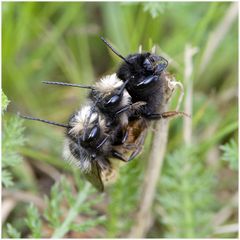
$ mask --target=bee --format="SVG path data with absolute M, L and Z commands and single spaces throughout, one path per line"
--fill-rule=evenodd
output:
M 111 136 L 107 133 L 106 128 L 106 124 L 105 120 L 96 110 L 92 111 L 92 104 L 83 107 L 78 111 L 77 111 L 70 117 L 67 130 L 63 153 L 63 157 L 68 161 L 76 166 L 80 168 L 80 169 L 84 175 L 98 190 L 103 191 L 104 185 L 102 180 L 106 172 L 111 172 L 110 170 L 112 167 L 108 157 L 112 155 L 113 150 L 111 140 L 112 142 Z M 86 126 L 86 120 L 88 123 Z
M 188 116 L 185 112 L 172 111 L 161 113 L 157 112 L 159 107 L 164 101 L 164 91 L 166 82 L 165 80 L 168 74 L 165 70 L 168 65 L 168 61 L 164 58 L 155 54 L 149 52 L 141 53 L 129 54 L 126 58 L 119 54 L 102 36 L 101 38 L 104 43 L 119 57 L 124 61 L 121 64 L 116 73 L 118 78 L 122 80 L 126 85 L 126 89 L 132 98 L 132 103 L 139 102 L 145 102 L 136 113 L 130 117 L 135 118 L 143 117 L 148 120 L 156 120 L 164 118 L 172 117 L 178 115 L 183 115 Z
M 62 124 L 42 119 L 30 117 L 21 115 L 21 117 L 26 119 L 38 121 L 53 125 L 62 127 L 66 129 L 65 134 L 66 136 L 63 149 L 63 155 L 64 159 L 75 166 L 79 168 L 87 180 L 91 182 L 99 191 L 103 191 L 104 187 L 104 181 L 108 181 L 110 173 L 113 172 L 111 163 L 108 157 L 112 156 L 113 147 L 111 141 L 112 141 L 111 136 L 106 133 L 105 128 L 105 120 L 96 112 L 91 112 L 92 105 L 86 105 L 79 110 L 74 113 L 70 118 L 68 124 Z M 85 130 L 86 122 L 87 120 L 88 122 L 87 128 Z M 90 112 L 91 114 L 89 119 Z
M 103 191 L 105 185 L 115 180 L 118 174 L 118 169 L 123 164 L 119 162 L 127 162 L 131 160 L 140 152 L 142 144 L 138 144 L 143 141 L 143 131 L 137 131 L 133 132 L 131 128 L 132 124 L 128 125 L 128 118 L 131 111 L 135 112 L 137 108 L 144 103 L 139 103 L 131 104 L 131 98 L 125 89 L 125 84 L 113 74 L 103 78 L 93 86 L 88 86 L 75 84 L 71 84 L 59 82 L 43 82 L 47 84 L 53 84 L 65 86 L 70 86 L 90 89 L 88 104 L 72 114 L 67 125 L 32 117 L 21 116 L 26 119 L 35 120 L 54 125 L 66 128 L 66 137 L 64 145 L 63 155 L 66 160 L 80 169 L 84 175 L 98 190 Z
M 128 134 L 128 130 L 127 126 L 129 117 L 139 108 L 145 104 L 145 102 L 141 101 L 132 104 L 131 97 L 125 89 L 127 81 L 124 82 L 117 78 L 116 74 L 111 74 L 113 75 L 108 75 L 100 79 L 96 84 L 92 86 L 75 84 L 71 84 L 60 82 L 51 82 L 45 81 L 42 83 L 51 84 L 65 86 L 69 86 L 89 89 L 91 90 L 88 97 L 91 102 L 92 106 L 89 110 L 89 116 L 86 120 L 84 129 L 88 128 L 88 123 L 92 113 L 97 109 L 97 110 L 101 116 L 105 121 L 108 134 L 112 137 L 114 145 L 118 145 L 122 144 L 126 141 Z M 124 156 L 117 151 L 113 151 L 112 154 L 117 158 L 124 161 L 128 161 L 125 156 Z
M 59 82 L 51 82 L 45 81 L 44 83 L 49 84 L 82 88 L 90 90 L 87 98 L 88 102 L 84 107 L 72 114 L 67 124 L 62 124 L 37 118 L 22 116 L 24 118 L 38 121 L 66 128 L 66 136 L 63 153 L 65 159 L 79 168 L 85 176 L 98 190 L 103 191 L 105 185 L 115 180 L 118 174 L 118 170 L 121 165 L 130 161 L 136 157 L 141 151 L 143 147 L 149 124 L 149 120 L 154 120 L 171 117 L 177 115 L 185 115 L 185 113 L 174 111 L 160 113 L 156 113 L 159 106 L 163 102 L 166 73 L 165 70 L 168 64 L 167 60 L 154 54 L 148 53 L 131 54 L 125 58 L 121 55 L 103 38 L 102 39 L 113 52 L 123 60 L 123 62 L 115 74 L 106 76 L 101 79 L 92 86 Z
M 38 121 L 57 126 L 62 127 L 66 129 L 66 138 L 64 143 L 63 154 L 64 159 L 80 169 L 85 178 L 93 184 L 99 191 L 103 191 L 105 186 L 115 181 L 118 175 L 118 170 L 123 164 L 123 162 L 127 162 L 131 160 L 141 151 L 146 131 L 140 130 L 144 125 L 133 127 L 134 122 L 126 126 L 127 136 L 123 145 L 114 145 L 114 138 L 106 125 L 106 121 L 99 112 L 96 111 L 92 112 L 92 105 L 89 104 L 74 113 L 70 118 L 68 124 L 63 124 L 37 118 L 21 115 L 22 118 Z M 116 151 L 121 157 L 115 155 Z M 87 128 L 85 129 L 86 125 L 86 121 L 88 121 Z

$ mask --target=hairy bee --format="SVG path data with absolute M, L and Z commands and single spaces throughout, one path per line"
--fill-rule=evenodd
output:
M 165 79 L 168 74 L 165 70 L 168 65 L 168 61 L 164 58 L 155 54 L 149 52 L 143 53 L 137 53 L 128 55 L 126 58 L 119 54 L 102 36 L 101 38 L 104 43 L 119 57 L 123 60 L 122 64 L 120 66 L 117 71 L 117 77 L 123 81 L 126 85 L 126 89 L 132 98 L 132 103 L 141 101 L 146 103 L 145 105 L 141 106 L 136 113 L 130 117 L 135 118 L 143 117 L 148 120 L 155 120 L 174 116 L 179 115 L 188 115 L 182 112 L 172 111 L 164 113 L 157 113 L 159 106 L 163 103 L 164 91 L 166 82 Z
M 139 106 L 143 105 L 143 102 L 131 104 L 131 98 L 125 89 L 125 84 L 113 74 L 103 78 L 93 86 L 87 86 L 57 82 L 44 82 L 50 84 L 78 87 L 91 89 L 89 95 L 88 104 L 72 114 L 67 125 L 36 118 L 21 116 L 27 119 L 39 121 L 66 128 L 66 136 L 63 154 L 65 159 L 69 162 L 80 168 L 85 176 L 98 190 L 103 191 L 104 187 L 107 183 L 115 180 L 117 175 L 118 169 L 122 162 L 127 162 L 134 158 L 140 151 L 141 147 L 139 143 L 143 141 L 143 131 L 137 131 L 133 132 L 131 128 L 132 124 L 128 125 L 128 119 L 131 112 L 135 112 Z
M 96 109 L 101 116 L 101 118 L 105 120 L 107 132 L 111 135 L 114 145 L 118 145 L 122 144 L 126 141 L 128 133 L 127 128 L 129 117 L 141 107 L 146 103 L 142 101 L 136 102 L 132 105 L 131 97 L 125 89 L 127 82 L 123 83 L 119 78 L 117 78 L 116 74 L 111 74 L 113 75 L 108 75 L 100 79 L 95 85 L 91 86 L 82 85 L 76 84 L 71 84 L 60 82 L 50 82 L 44 81 L 44 83 L 65 86 L 69 86 L 92 89 L 91 90 L 88 97 L 91 102 L 92 106 L 89 110 L 89 116 L 86 120 L 84 129 L 88 129 L 88 122 L 91 115 Z M 125 156 L 124 156 L 117 151 L 113 151 L 114 156 L 119 159 L 124 161 L 128 161 Z
M 101 191 L 103 190 L 102 175 L 107 170 L 111 168 L 111 164 L 109 160 L 109 156 L 111 156 L 112 148 L 112 141 L 111 136 L 107 134 L 106 127 L 106 123 L 104 118 L 96 111 L 92 112 L 92 105 L 87 105 L 82 108 L 71 116 L 69 120 L 64 147 L 63 155 L 66 160 L 78 167 L 79 167 L 85 176 L 95 187 Z M 86 126 L 86 121 L 89 123 Z
M 91 112 L 92 105 L 86 105 L 79 110 L 74 113 L 70 118 L 68 124 L 62 124 L 46 120 L 24 116 L 20 116 L 26 119 L 35 120 L 54 125 L 66 128 L 66 137 L 63 150 L 63 155 L 65 160 L 72 164 L 80 169 L 83 174 L 98 190 L 103 191 L 105 183 L 111 180 L 116 174 L 112 162 L 109 158 L 114 158 L 114 148 L 112 142 L 113 140 L 111 135 L 109 135 L 107 129 L 105 120 L 97 111 Z M 86 121 L 89 123 L 86 126 Z

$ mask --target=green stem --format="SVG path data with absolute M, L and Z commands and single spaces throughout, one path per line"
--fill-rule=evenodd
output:
M 229 134 L 238 129 L 238 121 L 237 121 L 228 125 L 224 128 L 220 130 L 213 136 L 208 140 L 203 141 L 205 142 L 199 144 L 198 152 L 206 152 L 211 146 L 215 144 L 224 137 Z
M 61 226 L 56 229 L 55 230 L 52 236 L 52 238 L 58 239 L 56 238 L 62 238 L 69 230 L 70 225 L 79 213 L 78 212 L 80 206 L 86 199 L 89 193 L 91 187 L 90 183 L 87 182 L 84 187 L 84 188 L 78 195 L 75 203 L 70 210 L 64 222 L 63 222 Z
M 189 191 L 190 187 L 189 183 L 187 180 L 183 180 L 183 207 L 184 219 L 183 219 L 185 228 L 184 232 L 181 233 L 184 235 L 180 237 L 193 238 L 195 237 L 194 228 L 194 221 L 192 213 L 193 213 L 193 207 L 191 197 L 191 195 Z M 187 172 L 186 174 L 188 174 Z
M 72 169 L 72 167 L 67 162 L 63 160 L 61 162 L 61 159 L 57 159 L 51 156 L 48 155 L 50 154 L 46 154 L 36 150 L 32 149 L 31 148 L 27 146 L 28 147 L 20 147 L 18 150 L 19 153 L 27 157 L 29 157 L 35 160 L 42 161 L 49 164 L 54 166 L 58 168 L 65 169 L 63 170 L 71 171 Z

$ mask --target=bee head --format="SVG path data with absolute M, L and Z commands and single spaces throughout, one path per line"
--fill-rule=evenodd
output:
M 144 53 L 140 53 L 134 54 L 129 55 L 126 59 L 130 64 L 123 62 L 119 69 L 118 73 L 118 77 L 122 80 L 121 74 L 119 77 L 119 73 L 126 72 L 130 72 L 128 73 L 132 76 L 128 76 L 128 78 L 134 76 L 135 78 L 139 76 L 139 75 L 143 76 L 156 75 L 160 75 L 163 70 L 168 66 L 168 61 L 162 57 L 155 54 L 152 54 L 148 52 Z
M 124 81 L 128 80 L 131 81 L 139 78 L 140 75 L 148 77 L 150 75 L 160 75 L 163 70 L 168 66 L 168 61 L 164 58 L 155 54 L 153 54 L 149 52 L 132 54 L 126 57 L 124 57 L 112 47 L 110 43 L 108 43 L 102 36 L 101 38 L 103 41 L 117 56 L 123 60 L 123 62 L 120 67 L 117 73 L 117 75 L 120 79 Z
M 105 112 L 113 112 L 117 110 L 122 104 L 125 87 L 127 83 L 127 81 L 123 82 L 118 78 L 117 78 L 116 74 L 114 74 L 106 76 L 96 83 L 95 90 L 94 90 L 90 93 L 90 97 L 96 104 L 98 108 Z
M 80 135 L 80 142 L 85 144 L 89 144 L 94 141 L 100 137 L 100 131 L 101 133 L 100 127 L 98 123 L 97 123 L 92 126 L 88 126 L 86 130 L 85 129 L 85 134 Z

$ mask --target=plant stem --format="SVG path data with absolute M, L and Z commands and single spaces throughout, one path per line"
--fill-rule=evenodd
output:
M 65 220 L 59 228 L 55 229 L 54 234 L 53 232 L 52 238 L 62 238 L 69 230 L 70 225 L 75 218 L 77 217 L 79 210 L 80 205 L 84 202 L 89 194 L 89 193 L 91 186 L 87 181 L 83 189 L 78 195 L 75 203 L 69 211 L 67 216 Z
M 192 209 L 194 208 L 192 204 L 191 193 L 189 192 L 190 186 L 190 185 L 187 179 L 183 179 L 183 183 L 182 183 L 184 191 L 183 192 L 183 206 L 184 212 L 183 219 L 184 225 L 186 229 L 184 231 L 184 235 L 180 237 L 193 238 L 195 237 L 194 226 L 194 221 L 193 214 L 192 214 L 194 210 Z
M 168 119 L 163 119 L 155 123 L 155 129 L 153 138 L 152 143 L 151 152 L 148 163 L 146 171 L 142 188 L 141 200 L 139 203 L 139 209 L 136 215 L 136 220 L 135 224 L 132 228 L 130 233 L 128 237 L 133 238 L 144 238 L 148 231 L 151 226 L 152 220 L 152 212 L 151 210 L 154 200 L 157 184 L 161 171 L 165 153 L 168 137 Z M 167 111 L 168 101 L 171 95 L 170 89 L 168 88 L 169 84 L 168 82 L 170 79 L 163 78 L 163 82 L 165 79 L 165 88 L 163 100 L 159 108 L 159 112 L 163 112 Z
M 191 115 L 192 115 L 193 90 L 193 67 L 194 69 L 193 63 L 193 59 L 194 55 L 198 52 L 198 48 L 194 47 L 189 44 L 187 44 L 185 48 L 184 58 L 185 62 L 184 78 L 184 82 L 186 87 L 186 94 L 184 107 L 184 111 Z M 194 225 L 193 208 L 191 196 L 191 194 L 189 191 L 190 187 L 189 183 L 187 179 L 183 179 L 183 190 L 184 188 L 183 197 L 183 205 L 184 213 L 183 220 L 185 223 L 186 228 L 184 231 L 184 237 L 190 238 L 195 237 Z M 190 148 L 192 143 L 192 118 L 184 118 L 183 131 L 183 138 L 186 146 Z M 185 175 L 189 174 L 186 171 Z
M 238 16 L 238 4 L 237 2 L 233 2 L 229 7 L 225 15 L 216 27 L 209 36 L 206 47 L 204 51 L 202 59 L 201 58 L 200 69 L 198 75 L 200 75 L 205 72 L 204 71 L 208 65 L 218 47 L 223 40 L 226 36 L 228 32 L 231 28 Z
M 192 77 L 193 73 L 193 57 L 198 51 L 198 49 L 188 44 L 185 48 L 185 55 L 184 53 L 185 59 L 184 82 L 187 89 L 186 90 L 185 104 L 184 108 L 185 112 L 191 115 L 192 115 L 192 109 L 193 89 L 193 81 Z M 184 118 L 184 123 L 183 127 L 184 131 L 183 133 L 184 137 L 184 141 L 187 145 L 191 145 L 192 141 L 192 119 L 190 118 Z

